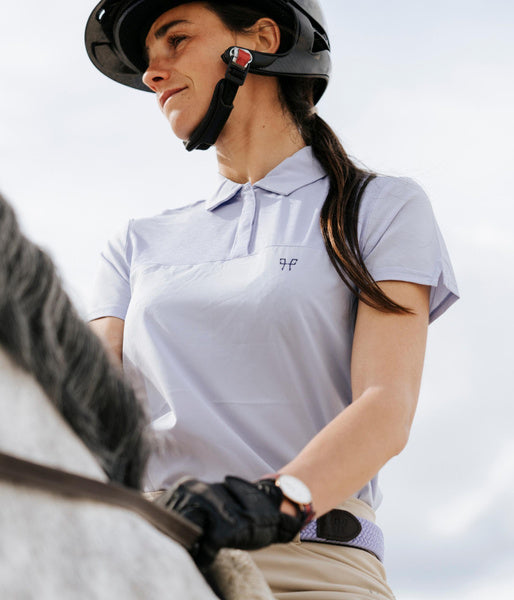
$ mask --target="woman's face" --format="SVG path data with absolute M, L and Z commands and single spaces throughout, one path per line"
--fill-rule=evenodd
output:
M 143 77 L 143 82 L 156 93 L 159 106 L 170 123 L 176 136 L 186 141 L 207 112 L 217 82 L 224 77 L 226 66 L 220 57 L 227 48 L 236 44 L 245 36 L 229 31 L 217 15 L 199 1 L 178 6 L 164 13 L 154 22 L 146 38 L 146 43 L 149 65 Z

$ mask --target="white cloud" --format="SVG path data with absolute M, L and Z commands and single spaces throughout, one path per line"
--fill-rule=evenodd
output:
M 478 581 L 464 585 L 460 590 L 447 590 L 444 586 L 444 581 L 439 580 L 440 584 L 437 590 L 427 593 L 411 591 L 400 592 L 398 595 L 398 600 L 483 600 L 487 599 L 502 600 L 512 600 L 514 585 L 514 577 L 511 573 L 499 572 Z
M 460 536 L 472 527 L 480 520 L 487 520 L 489 513 L 494 510 L 495 505 L 514 505 L 514 440 L 507 440 L 503 445 L 499 453 L 493 461 L 488 472 L 483 473 L 478 469 L 473 486 L 463 490 L 460 494 L 449 498 L 443 498 L 439 505 L 434 507 L 428 517 L 431 531 L 436 535 L 440 536 L 442 544 L 448 538 Z M 514 519 L 504 521 L 506 526 L 510 527 L 510 534 L 514 541 Z

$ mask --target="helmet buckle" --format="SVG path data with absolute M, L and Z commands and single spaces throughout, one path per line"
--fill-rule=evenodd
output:
M 222 57 L 224 61 L 228 63 L 225 78 L 239 86 L 243 85 L 249 70 L 249 67 L 253 60 L 253 56 L 249 50 L 237 47 L 231 47 L 226 51 Z
M 243 69 L 247 69 L 252 61 L 253 61 L 253 57 L 251 53 L 247 50 L 243 48 L 237 47 L 232 47 L 229 52 L 233 63 L 235 63 Z

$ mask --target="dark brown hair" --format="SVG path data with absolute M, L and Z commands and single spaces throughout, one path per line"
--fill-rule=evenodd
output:
M 373 308 L 385 312 L 410 314 L 410 310 L 392 301 L 380 288 L 369 273 L 361 254 L 358 241 L 358 218 L 360 205 L 365 189 L 375 175 L 359 167 L 349 158 L 337 136 L 327 123 L 318 115 L 314 108 L 313 96 L 316 80 L 307 78 L 285 76 L 278 77 L 280 98 L 283 106 L 291 115 L 306 144 L 312 146 L 314 154 L 329 176 L 330 185 L 328 194 L 321 211 L 320 220 L 321 231 L 330 260 L 342 280 L 355 296 Z M 267 15 L 264 10 L 243 6 L 239 3 L 213 0 L 206 3 L 230 30 L 240 32 L 250 29 L 259 19 Z M 286 38 L 290 35 L 281 25 L 281 30 Z

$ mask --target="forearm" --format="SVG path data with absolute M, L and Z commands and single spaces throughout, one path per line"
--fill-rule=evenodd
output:
M 373 478 L 386 462 L 401 451 L 406 444 L 413 413 L 413 400 L 406 397 L 402 398 L 399 392 L 394 393 L 380 388 L 369 388 L 352 404 L 330 423 L 288 464 L 283 467 L 279 472 L 294 475 L 306 483 L 311 490 L 314 508 L 318 516 L 330 510 L 361 489 L 369 480 Z

